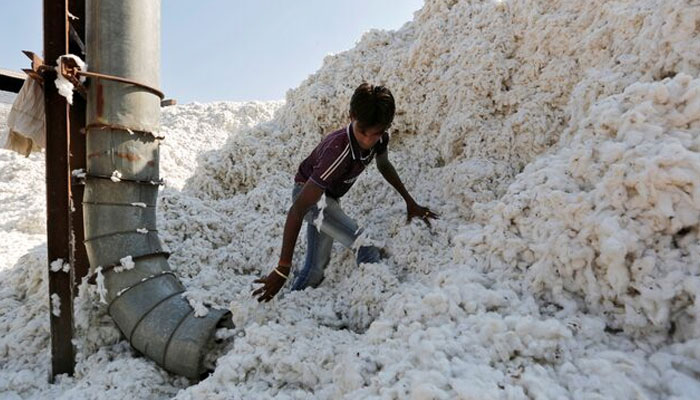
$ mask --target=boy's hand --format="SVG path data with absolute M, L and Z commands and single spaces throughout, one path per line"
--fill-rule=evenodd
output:
M 439 215 L 435 213 L 428 208 L 427 207 L 423 207 L 414 202 L 410 202 L 412 203 L 407 203 L 407 222 L 409 222 L 415 217 L 419 218 L 425 222 L 430 229 L 431 226 L 430 219 L 439 219 Z
M 264 301 L 269 302 L 279 291 L 288 279 L 290 270 L 290 266 L 278 266 L 265 277 L 257 279 L 253 283 L 262 284 L 264 285 L 251 293 L 253 297 L 260 295 L 257 299 L 260 302 Z

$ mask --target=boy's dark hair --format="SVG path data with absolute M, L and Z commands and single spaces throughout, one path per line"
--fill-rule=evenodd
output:
M 363 127 L 368 127 L 381 126 L 385 129 L 389 127 L 393 120 L 395 112 L 395 103 L 393 95 L 388 88 L 379 85 L 375 86 L 368 83 L 362 83 L 355 91 L 351 98 L 350 107 L 350 113 L 358 122 Z

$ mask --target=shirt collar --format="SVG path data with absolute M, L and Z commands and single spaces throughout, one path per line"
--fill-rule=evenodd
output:
M 359 147 L 359 145 L 355 139 L 353 134 L 352 131 L 352 122 L 351 122 L 346 129 L 347 133 L 353 160 L 357 160 L 357 155 L 355 154 L 361 154 Z M 357 146 L 357 151 L 356 149 Z
M 353 160 L 360 160 L 364 161 L 372 157 L 374 153 L 376 145 L 368 151 L 367 155 L 363 156 L 363 151 L 359 144 L 355 138 L 352 132 L 352 121 L 346 129 L 347 133 Z M 380 143 L 383 143 L 383 136 L 381 140 L 380 138 Z

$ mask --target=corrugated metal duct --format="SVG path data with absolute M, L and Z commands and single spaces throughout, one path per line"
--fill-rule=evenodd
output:
M 224 310 L 211 310 L 205 318 L 195 318 L 193 310 L 182 296 L 184 287 L 170 269 L 156 229 L 156 206 L 159 181 L 159 143 L 152 133 L 158 130 L 160 115 L 160 98 L 151 91 L 139 86 L 95 78 L 89 84 L 87 118 L 87 174 L 84 204 L 85 242 L 92 273 L 101 266 L 107 291 L 108 311 L 133 347 L 169 371 L 195 379 L 205 373 L 202 366 L 203 356 L 217 327 L 224 325 L 232 327 L 230 313 Z M 90 71 L 127 78 L 155 88 L 159 88 L 160 50 L 160 0 L 88 0 L 86 6 L 87 65 Z M 117 272 L 113 267 L 129 255 L 135 263 L 135 268 Z

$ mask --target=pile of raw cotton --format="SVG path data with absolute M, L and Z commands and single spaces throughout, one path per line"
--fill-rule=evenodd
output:
M 126 395 L 159 398 L 410 398 L 414 399 L 645 398 L 693 399 L 700 393 L 700 307 L 695 304 L 700 290 L 700 30 L 700 6 L 691 1 L 430 1 L 398 32 L 370 31 L 349 51 L 325 58 L 323 67 L 287 95 L 285 103 L 187 105 L 164 111 L 162 165 L 167 184 L 160 197 L 159 231 L 172 253 L 169 261 L 188 287 L 186 295 L 193 306 L 227 307 L 232 311 L 237 329 L 219 332 L 225 348 L 209 355 L 214 374 L 197 384 L 167 374 L 148 360 L 135 356 L 95 299 L 94 287 L 84 286 L 76 307 L 78 362 L 76 375 L 46 385 L 49 303 L 45 280 L 45 249 L 37 245 L 0 272 L 0 390 L 20 397 L 110 398 Z M 346 124 L 349 96 L 361 81 L 387 84 L 397 99 L 397 115 L 391 130 L 390 158 L 417 201 L 438 211 L 442 218 L 429 229 L 417 221 L 406 225 L 404 203 L 372 167 L 343 200 L 343 208 L 371 233 L 368 239 L 384 247 L 390 257 L 375 265 L 354 265 L 352 253 L 337 246 L 320 287 L 299 292 L 284 290 L 272 303 L 260 305 L 250 297 L 253 279 L 269 272 L 277 260 L 296 166 L 325 134 Z M 14 174 L 14 198 L 37 196 L 21 186 L 22 174 Z M 294 263 L 300 265 L 306 243 L 299 240 Z M 1 165 L 0 175 L 15 170 L 11 159 Z M 29 160 L 28 169 L 40 168 L 41 159 Z

